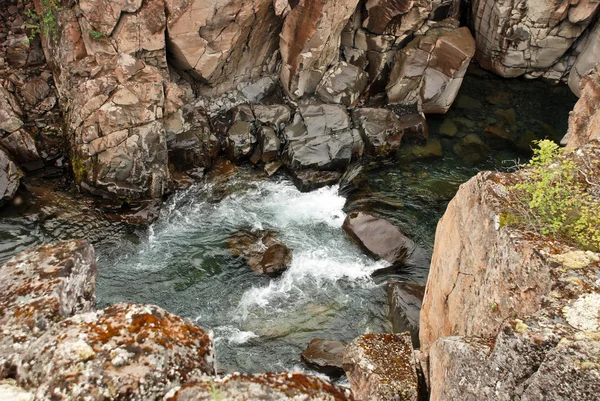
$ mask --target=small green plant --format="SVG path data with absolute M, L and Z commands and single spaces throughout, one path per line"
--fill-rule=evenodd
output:
M 517 217 L 507 219 L 506 223 L 524 225 L 547 236 L 551 236 L 565 241 L 582 249 L 596 251 L 600 251 L 600 199 L 588 179 L 590 172 L 580 167 L 569 157 L 564 157 L 564 152 L 553 142 L 548 140 L 536 141 L 537 147 L 534 151 L 534 156 L 527 165 L 528 169 L 523 175 L 524 179 L 510 188 L 516 201 L 513 209 L 505 215 L 509 216 L 512 214 Z
M 90 36 L 94 39 L 100 39 L 105 37 L 105 34 L 101 32 L 93 30 L 90 30 L 89 32 Z
M 30 30 L 29 40 L 33 40 L 38 33 L 45 37 L 51 37 L 56 40 L 58 37 L 58 25 L 57 18 L 59 9 L 60 11 L 61 0 L 40 0 L 40 7 L 41 11 L 39 13 L 33 8 L 29 9 L 25 12 L 25 16 L 32 20 L 34 22 L 25 22 L 24 24 L 26 28 Z
M 213 380 L 210 380 L 211 393 L 211 397 L 213 401 L 222 401 L 222 397 L 223 397 L 221 390 L 216 388 L 216 386 Z

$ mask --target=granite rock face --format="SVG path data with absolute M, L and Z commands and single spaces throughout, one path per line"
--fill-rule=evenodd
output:
M 397 53 L 386 90 L 390 103 L 417 104 L 422 112 L 442 114 L 449 109 L 457 95 L 468 66 L 475 51 L 475 43 L 467 27 L 458 28 L 458 24 L 451 19 L 433 26 L 423 36 L 419 36 Z
M 574 149 L 584 145 L 594 139 L 600 138 L 600 65 L 599 65 L 582 78 L 580 97 L 569 117 L 569 125 L 568 132 L 562 140 L 561 144 Z
M 502 224 L 501 216 L 512 200 L 506 188 L 516 183 L 523 172 L 513 174 L 482 173 L 462 185 L 438 226 L 433 258 L 421 315 L 421 348 L 428 356 L 428 379 L 431 401 L 472 399 L 505 400 L 594 400 L 600 389 L 600 365 L 598 361 L 600 322 L 600 254 L 575 249 L 559 241 Z M 566 156 L 583 169 L 591 169 L 600 159 L 600 143 L 593 141 Z M 589 174 L 592 184 L 596 185 L 597 175 Z
M 286 17 L 281 34 L 280 47 L 282 62 L 280 77 L 283 87 L 291 98 L 296 99 L 306 95 L 314 94 L 318 85 L 328 69 L 339 57 L 340 39 L 342 30 L 356 9 L 359 0 L 301 0 Z
M 282 23 L 280 18 L 275 15 L 271 0 L 261 0 L 249 2 L 233 0 L 165 0 L 167 12 L 167 35 L 173 63 L 200 81 L 208 84 L 207 93 L 216 94 L 233 88 L 241 81 L 259 78 L 268 59 L 277 50 L 278 38 Z
M 362 401 L 385 401 L 389 400 L 408 401 L 418 401 L 418 381 L 414 354 L 409 333 L 403 334 L 369 334 L 359 337 L 348 345 L 344 354 L 343 363 L 355 399 Z
M 569 62 L 563 58 L 577 39 L 581 36 L 597 14 L 599 5 L 596 1 L 588 0 L 575 2 L 565 1 L 534 1 L 530 0 L 517 2 L 506 0 L 474 0 L 472 4 L 472 14 L 477 46 L 476 60 L 485 68 L 495 72 L 504 77 L 515 77 L 527 74 L 534 77 L 542 75 L 550 70 L 556 70 L 560 74 L 566 75 L 570 68 Z

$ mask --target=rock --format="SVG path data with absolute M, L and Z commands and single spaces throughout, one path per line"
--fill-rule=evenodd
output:
M 388 301 L 393 329 L 395 333 L 409 332 L 411 337 L 413 346 L 419 348 L 419 318 L 423 297 L 424 297 L 425 287 L 416 283 L 407 281 L 401 281 L 399 282 L 390 282 L 387 286 Z
M 300 0 L 285 19 L 280 38 L 280 49 L 282 60 L 280 79 L 284 89 L 291 98 L 295 99 L 315 93 L 317 86 L 323 77 L 326 71 L 338 58 L 341 32 L 357 7 L 358 0 L 342 0 L 324 1 Z
M 66 241 L 51 245 L 44 245 L 24 251 L 10 260 L 0 268 L 0 311 L 0 363 L 0 377 L 12 377 L 9 372 L 18 368 L 22 360 L 23 353 L 29 350 L 36 338 L 40 337 L 56 323 L 77 313 L 89 312 L 95 308 L 95 293 L 96 261 L 94 250 L 90 244 L 85 241 Z
M 26 66 L 28 60 L 30 48 L 30 41 L 25 33 L 20 33 L 15 35 L 14 35 L 7 40 L 6 45 L 7 46 L 6 53 L 7 60 L 9 65 L 14 68 L 21 68 Z
M 312 340 L 307 347 L 301 354 L 302 360 L 306 363 L 309 368 L 328 375 L 336 377 L 340 376 L 345 373 L 342 364 L 343 360 L 343 356 L 347 343 L 339 341 L 327 340 L 317 338 Z
M 252 157 L 251 161 L 255 164 L 259 162 L 268 163 L 276 160 L 280 151 L 281 143 L 274 129 L 267 126 L 262 126 L 258 133 L 258 144 Z
M 489 0 L 477 0 L 472 2 L 472 18 L 477 44 L 476 58 L 481 66 L 495 72 L 504 77 L 516 77 L 527 73 L 533 76 L 543 73 L 553 68 L 561 59 L 588 26 L 597 12 L 599 4 L 593 1 L 580 1 L 576 3 L 558 2 L 537 2 L 517 3 L 506 0 L 495 1 Z
M 292 259 L 292 254 L 290 249 L 286 246 L 277 238 L 277 234 L 271 231 L 260 231 L 254 232 L 244 231 L 240 231 L 231 235 L 228 241 L 228 244 L 231 254 L 236 257 L 241 256 L 255 273 L 275 276 L 279 275 L 290 266 Z
M 316 89 L 316 92 L 320 99 L 327 103 L 333 103 L 342 104 L 346 106 L 351 107 L 355 105 L 366 86 L 367 86 L 368 78 L 367 74 L 361 69 L 345 62 L 341 61 L 331 67 L 325 74 Z
M 428 127 L 425 116 L 422 112 L 420 113 L 403 114 L 398 117 L 403 128 L 404 135 L 402 139 L 403 143 L 424 145 L 428 141 L 429 135 Z
M 597 67 L 581 79 L 581 95 L 569 117 L 569 127 L 567 133 L 560 143 L 565 146 L 568 148 L 577 148 L 596 138 L 600 138 L 600 67 Z
M 449 118 L 445 118 L 439 129 L 439 133 L 444 136 L 451 138 L 453 138 L 457 135 L 458 131 L 458 128 L 454 122 Z
M 402 147 L 397 155 L 398 159 L 406 161 L 412 161 L 420 159 L 428 159 L 441 158 L 443 154 L 441 142 L 437 140 L 430 140 L 426 145 L 420 146 L 412 146 Z
M 359 108 L 352 111 L 352 117 L 355 127 L 357 127 L 364 142 L 367 152 L 373 156 L 386 157 L 395 154 L 400 147 L 404 132 L 405 127 L 397 116 L 391 111 L 386 109 L 366 108 Z
M 41 398 L 67 399 L 75 394 L 93 399 L 108 397 L 115 399 L 132 397 L 138 399 L 161 399 L 173 388 L 189 380 L 198 379 L 207 374 L 211 375 L 215 373 L 212 341 L 209 334 L 190 322 L 171 314 L 156 306 L 129 304 L 116 304 L 101 311 L 78 314 L 55 325 L 29 347 L 22 356 L 21 365 L 17 367 L 17 381 L 37 388 L 36 395 Z
M 345 168 L 353 158 L 362 156 L 364 145 L 357 130 L 352 129 L 350 119 L 342 105 L 304 105 L 299 107 L 299 113 L 296 114 L 293 122 L 284 129 L 284 136 L 287 142 L 282 158 L 285 165 L 292 170 L 310 169 L 327 170 L 335 170 Z
M 173 62 L 176 66 L 210 86 L 208 93 L 219 94 L 236 87 L 239 82 L 258 79 L 268 59 L 277 48 L 279 31 L 281 27 L 281 20 L 275 15 L 271 0 L 260 0 L 253 2 L 242 2 L 229 0 L 165 0 L 168 18 L 167 25 L 167 35 Z
M 459 140 L 453 147 L 455 154 L 462 158 L 469 163 L 475 163 L 481 161 L 485 156 L 488 150 L 488 146 L 486 144 L 478 135 L 474 134 L 469 134 Z
M 301 170 L 291 170 L 290 172 L 294 185 L 302 192 L 308 192 L 327 186 L 335 185 L 339 182 L 342 175 L 340 172 L 334 171 Z
M 16 101 L 12 95 L 4 88 L 0 87 L 0 129 L 9 133 L 15 132 L 23 127 L 23 123 L 21 119 L 17 113 L 14 109 L 12 105 L 16 103 Z
M 255 134 L 255 128 L 253 123 L 245 121 L 236 121 L 229 129 L 226 135 L 224 149 L 227 157 L 234 161 L 239 161 L 250 156 L 254 150 L 257 140 Z
M 254 82 L 244 86 L 241 90 L 242 94 L 249 102 L 254 103 L 258 102 L 262 100 L 270 94 L 275 88 L 275 81 L 270 77 L 264 77 Z
M 5 380 L 0 380 L 0 400 L 23 401 L 33 401 L 35 396 L 34 393 L 25 390 L 17 385 L 15 381 L 11 379 Z
M 20 184 L 23 173 L 6 152 L 0 147 L 0 206 L 4 204 L 8 200 L 13 198 Z
M 279 105 L 253 105 L 252 108 L 255 118 L 260 124 L 268 126 L 278 132 L 282 126 L 288 123 L 291 117 L 291 109 L 286 105 L 281 104 Z
M 42 161 L 33 138 L 29 133 L 22 129 L 21 129 L 1 139 L 0 142 L 5 149 L 9 151 L 14 160 L 22 166 L 25 170 L 31 171 L 43 168 L 44 165 Z
M 214 379 L 206 378 L 200 381 L 188 383 L 173 391 L 168 399 L 174 401 L 213 401 L 215 398 L 234 401 L 257 400 L 270 400 L 274 401 L 297 400 L 348 401 L 353 399 L 349 390 L 334 385 L 316 377 L 298 373 L 286 373 L 278 374 L 268 373 L 252 375 L 246 375 L 236 374 Z
M 409 263 L 416 248 L 415 243 L 407 237 L 395 226 L 386 220 L 378 218 L 366 212 L 352 212 L 346 218 L 343 225 L 344 231 L 367 252 L 374 257 L 378 259 L 383 259 L 394 265 L 400 265 Z
M 581 52 L 577 57 L 569 73 L 568 82 L 570 88 L 575 95 L 579 97 L 581 96 L 580 87 L 582 77 L 600 63 L 600 22 L 597 20 L 594 26 L 587 30 L 587 36 Z
M 414 356 L 409 333 L 403 334 L 367 334 L 357 338 L 347 346 L 343 359 L 343 365 L 349 380 L 353 395 L 356 400 L 382 401 L 387 400 L 418 401 L 418 381 Z
M 50 88 L 46 81 L 40 78 L 34 78 L 26 83 L 21 89 L 21 94 L 30 106 L 35 106 L 42 102 L 50 93 Z
M 456 24 L 451 23 L 436 26 L 428 30 L 424 36 L 418 36 L 403 49 L 397 53 L 386 91 L 390 103 L 417 104 L 424 113 L 446 113 L 455 99 L 471 59 L 475 51 L 475 42 L 467 28 L 457 28 Z

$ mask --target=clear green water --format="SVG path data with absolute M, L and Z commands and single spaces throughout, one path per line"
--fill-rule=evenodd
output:
M 314 337 L 349 340 L 363 333 L 388 331 L 385 280 L 397 274 L 424 284 L 428 266 L 418 266 L 390 275 L 371 277 L 371 273 L 386 265 L 366 257 L 345 235 L 342 229 L 346 199 L 338 195 L 337 186 L 305 194 L 300 193 L 285 178 L 263 179 L 249 170 L 243 170 L 223 188 L 201 184 L 173 195 L 164 208 L 159 219 L 148 228 L 129 234 L 114 234 L 96 243 L 99 268 L 97 291 L 99 308 L 121 301 L 156 304 L 195 321 L 203 327 L 213 330 L 217 348 L 219 370 L 253 372 L 303 369 L 299 355 Z M 454 153 L 455 143 L 468 134 L 482 135 L 487 126 L 501 124 L 496 110 L 514 109 L 516 122 L 507 127 L 517 138 L 550 136 L 557 140 L 566 130 L 568 114 L 575 100 L 566 87 L 553 87 L 540 82 L 507 81 L 484 75 L 470 74 L 460 93 L 476 100 L 479 105 L 473 108 L 473 102 L 463 102 L 462 107 L 454 107 L 447 115 L 428 118 L 433 139 L 442 140 L 444 157 L 429 161 L 401 162 L 368 170 L 369 192 L 364 194 L 372 211 L 393 221 L 428 252 L 432 250 L 436 224 L 460 184 L 484 169 L 505 170 L 529 156 L 515 145 L 489 146 L 476 163 L 463 160 Z M 239 259 L 231 257 L 226 245 L 228 236 L 239 229 L 270 229 L 276 231 L 293 252 L 292 267 L 279 278 L 258 277 Z M 0 219 L 0 259 L 4 261 L 17 252 L 31 245 L 64 237 L 47 234 L 33 216 L 22 216 L 5 209 Z M 469 121 L 468 125 L 456 123 L 458 131 L 453 139 L 440 136 L 440 128 L 447 118 Z M 66 230 L 68 237 L 85 236 L 85 232 Z

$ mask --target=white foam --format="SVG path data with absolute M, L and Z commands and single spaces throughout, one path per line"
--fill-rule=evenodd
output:
M 215 343 L 225 340 L 227 340 L 229 344 L 237 344 L 237 345 L 245 343 L 251 339 L 260 337 L 252 331 L 243 331 L 235 327 L 231 326 L 221 326 L 214 329 L 218 334 L 215 338 Z

